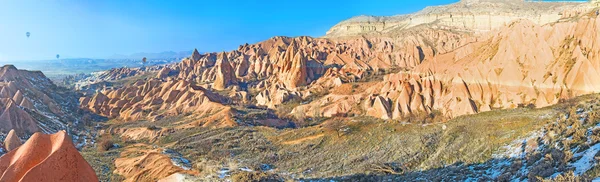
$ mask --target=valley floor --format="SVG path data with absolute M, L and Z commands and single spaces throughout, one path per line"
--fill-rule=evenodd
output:
M 243 126 L 224 128 L 191 128 L 172 132 L 170 122 L 138 122 L 128 125 L 111 120 L 106 127 L 113 131 L 109 137 L 118 144 L 107 151 L 84 150 L 84 155 L 104 181 L 112 181 L 121 179 L 146 181 L 162 179 L 174 173 L 192 179 L 245 181 L 251 179 L 268 179 L 310 181 L 347 181 L 366 180 L 371 181 L 394 180 L 451 180 L 472 181 L 505 180 L 534 181 L 547 179 L 562 180 L 589 180 L 600 175 L 598 163 L 600 147 L 600 95 L 586 95 L 549 107 L 539 109 L 523 108 L 493 111 L 459 117 L 443 123 L 426 124 L 389 122 L 369 117 L 337 118 L 326 119 L 318 125 L 293 129 L 279 129 L 257 126 Z M 156 163 L 165 159 L 170 159 L 170 165 Z M 129 160 L 132 164 L 118 164 L 123 160 Z

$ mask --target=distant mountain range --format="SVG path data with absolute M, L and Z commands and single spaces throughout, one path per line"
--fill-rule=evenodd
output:
M 188 56 L 192 54 L 193 50 L 188 50 L 190 51 L 182 51 L 178 52 L 172 51 L 168 51 L 157 53 L 143 53 L 145 52 L 140 53 L 136 53 L 129 55 L 116 54 L 112 56 L 108 57 L 108 59 L 143 59 L 141 58 L 145 57 L 148 59 L 166 59 L 179 58 L 183 58 Z

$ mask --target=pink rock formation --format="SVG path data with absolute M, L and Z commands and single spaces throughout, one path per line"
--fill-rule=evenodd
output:
M 120 118 L 127 121 L 131 121 L 143 118 L 150 118 L 155 117 L 159 111 L 166 111 L 165 114 L 172 115 L 176 115 L 186 113 L 193 113 L 202 115 L 214 112 L 225 107 L 222 103 L 228 102 L 226 98 L 212 92 L 202 87 L 183 80 L 174 80 L 164 81 L 157 79 L 151 79 L 146 82 L 139 81 L 130 86 L 125 87 L 113 90 L 107 90 L 97 94 L 91 98 L 80 98 L 81 106 L 99 114 L 113 118 Z
M 171 69 L 167 67 L 165 67 L 159 71 L 157 75 L 157 78 L 162 79 L 164 79 L 168 77 L 171 72 Z
M 0 115 L 0 126 L 7 128 L 13 128 L 17 129 L 21 131 L 31 132 L 35 132 L 39 130 L 36 122 L 27 112 L 20 108 L 11 100 L 9 100 L 3 111 Z
M 35 133 L 24 145 L 0 157 L 0 181 L 20 181 L 24 182 L 33 181 L 70 181 L 74 182 L 87 181 L 93 182 L 99 180 L 91 167 L 79 153 L 65 132 L 62 131 L 56 134 L 48 135 L 39 133 Z
M 226 53 L 220 53 L 215 66 L 215 73 L 216 77 L 213 84 L 213 88 L 218 90 L 222 90 L 226 88 L 230 85 L 235 83 L 234 78 L 235 80 L 235 74 Z
M 22 144 L 21 140 L 17 135 L 15 132 L 15 130 L 11 130 L 7 135 L 4 142 L 4 147 L 7 151 L 11 151 L 21 146 Z
M 421 113 L 439 112 L 448 117 L 453 117 L 497 109 L 515 108 L 520 105 L 534 104 L 538 107 L 554 104 L 559 100 L 600 90 L 600 81 L 592 78 L 600 77 L 600 42 L 598 34 L 599 20 L 578 11 L 568 16 L 574 21 L 561 21 L 550 24 L 539 25 L 531 21 L 519 19 L 497 29 L 479 33 L 454 31 L 442 26 L 417 26 L 389 34 L 325 39 L 305 37 L 290 38 L 286 37 L 277 37 L 252 45 L 246 44 L 231 52 L 202 54 L 196 53 L 170 68 L 176 73 L 171 79 L 210 85 L 216 90 L 227 90 L 234 103 L 250 103 L 275 109 L 279 106 L 292 100 L 312 100 L 297 107 L 291 114 L 317 115 L 324 116 L 365 115 L 386 119 L 399 119 Z M 129 95 L 118 94 L 106 103 L 115 106 L 108 110 L 99 111 L 93 98 L 103 96 L 99 94 L 90 98 L 82 99 L 82 104 L 94 112 L 109 116 L 128 116 L 121 108 L 133 108 L 137 101 L 118 101 Z M 185 91 L 172 91 L 158 92 L 159 98 L 125 92 L 142 98 L 132 100 L 149 102 L 156 106 L 147 108 L 167 108 L 163 103 L 175 100 Z M 336 88 L 352 83 L 358 85 L 371 84 L 370 88 L 348 94 L 329 93 Z M 139 113 L 146 108 L 134 108 L 133 113 Z M 314 98 L 316 93 L 328 93 L 327 95 Z

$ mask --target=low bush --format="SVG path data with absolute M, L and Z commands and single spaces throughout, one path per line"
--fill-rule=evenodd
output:
M 102 152 L 110 150 L 114 145 L 114 141 L 112 140 L 112 136 L 105 134 L 106 135 L 102 135 L 98 141 L 97 146 L 99 152 Z

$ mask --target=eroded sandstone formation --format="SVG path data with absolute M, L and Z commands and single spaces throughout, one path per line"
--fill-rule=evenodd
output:
M 214 91 L 227 90 L 229 94 L 221 95 L 230 99 L 232 103 L 254 104 L 274 108 L 281 104 L 291 100 L 310 96 L 314 90 L 325 90 L 337 85 L 358 80 L 385 70 L 400 68 L 411 68 L 434 55 L 435 50 L 446 51 L 475 40 L 460 34 L 442 30 L 425 28 L 408 32 L 406 36 L 400 39 L 388 38 L 360 38 L 337 41 L 304 37 L 293 38 L 278 37 L 253 45 L 242 45 L 238 50 L 225 53 L 215 53 L 199 54 L 196 50 L 192 56 L 175 65 L 168 66 L 158 73 L 157 79 L 138 81 L 133 86 L 111 89 L 81 99 L 82 107 L 106 116 L 133 120 L 143 117 L 153 117 L 160 111 L 167 110 L 174 115 L 187 111 L 191 112 L 190 107 L 200 108 L 201 103 L 180 96 L 192 90 L 186 86 L 178 86 L 173 84 L 194 85 L 198 88 L 205 88 L 204 93 Z M 216 105 L 228 105 L 218 99 L 212 99 Z M 149 91 L 150 87 L 156 91 Z
M 55 132 L 66 128 L 67 122 L 73 122 L 78 120 L 71 114 L 77 112 L 77 101 L 72 99 L 77 97 L 75 93 L 70 92 L 56 86 L 41 72 L 37 71 L 18 70 L 15 66 L 7 65 L 0 68 L 0 133 L 6 133 L 13 129 L 19 134 L 31 134 L 38 131 L 49 132 Z
M 363 114 L 384 119 L 397 119 L 418 112 L 430 113 L 435 110 L 440 111 L 450 117 L 498 109 L 516 108 L 520 105 L 533 105 L 540 108 L 556 103 L 561 99 L 565 99 L 580 95 L 598 92 L 600 83 L 596 78 L 599 77 L 600 61 L 598 57 L 600 40 L 595 32 L 599 31 L 600 19 L 584 17 L 576 22 L 565 22 L 542 26 L 526 20 L 516 22 L 493 33 L 487 38 L 482 38 L 477 42 L 469 44 L 447 53 L 438 55 L 426 61 L 407 72 L 388 75 L 379 83 L 365 92 L 343 95 L 331 94 L 309 104 L 299 107 L 293 112 L 316 113 L 321 113 L 328 117 L 344 114 L 362 103 Z
M 159 117 L 166 115 L 176 115 L 188 112 L 210 112 L 214 110 L 219 110 L 226 106 L 221 103 L 226 103 L 227 99 L 202 87 L 183 80 L 174 80 L 164 81 L 157 79 L 151 79 L 147 81 L 138 81 L 130 86 L 112 90 L 107 90 L 100 92 L 89 98 L 81 98 L 81 106 L 90 106 L 85 108 L 108 117 L 119 117 L 128 120 L 135 120 L 144 117 L 152 118 Z M 159 115 L 159 111 L 167 111 Z
M 79 153 L 64 130 L 57 133 L 50 135 L 40 133 L 36 133 L 24 144 L 20 147 L 0 157 L 0 181 L 17 181 L 21 182 L 36 181 L 73 181 L 71 182 L 88 181 L 90 182 L 99 181 L 94 171 L 91 167 Z
M 411 16 L 444 14 L 449 9 L 458 13 L 465 11 L 465 7 L 493 7 L 498 9 L 499 16 L 509 16 L 504 25 L 478 32 L 479 27 L 464 26 L 464 31 L 459 31 L 445 20 L 433 24 L 408 26 L 385 34 L 363 34 L 363 36 L 327 38 L 295 37 L 277 37 L 252 45 L 246 44 L 231 52 L 201 54 L 196 51 L 188 58 L 177 64 L 167 66 L 159 73 L 157 78 L 138 82 L 134 86 L 107 90 L 81 100 L 82 106 L 102 115 L 133 120 L 144 117 L 152 117 L 158 114 L 141 114 L 166 112 L 178 115 L 185 111 L 201 113 L 207 116 L 215 112 L 206 112 L 207 107 L 196 107 L 204 104 L 180 98 L 186 89 L 180 90 L 174 83 L 187 83 L 203 89 L 203 95 L 214 95 L 209 103 L 230 118 L 240 115 L 231 105 L 257 106 L 273 109 L 292 102 L 302 101 L 288 115 L 305 117 L 372 116 L 377 118 L 398 120 L 420 114 L 440 113 L 450 118 L 462 115 L 529 105 L 543 107 L 556 103 L 560 100 L 597 91 L 600 84 L 595 77 L 599 77 L 598 18 L 590 9 L 592 3 L 552 3 L 544 4 L 524 2 L 516 0 L 494 1 L 479 0 L 475 1 L 463 1 L 446 7 L 429 8 Z M 532 12 L 539 12 L 541 16 L 548 14 L 561 15 L 550 19 L 542 17 L 528 17 Z M 156 91 L 148 92 L 139 87 L 145 84 L 153 84 Z M 536 5 L 533 9 L 517 9 L 525 5 Z M 471 14 L 458 15 L 452 14 L 452 19 Z M 505 14 L 510 10 L 517 10 L 512 14 Z M 468 11 L 484 11 L 476 8 Z

